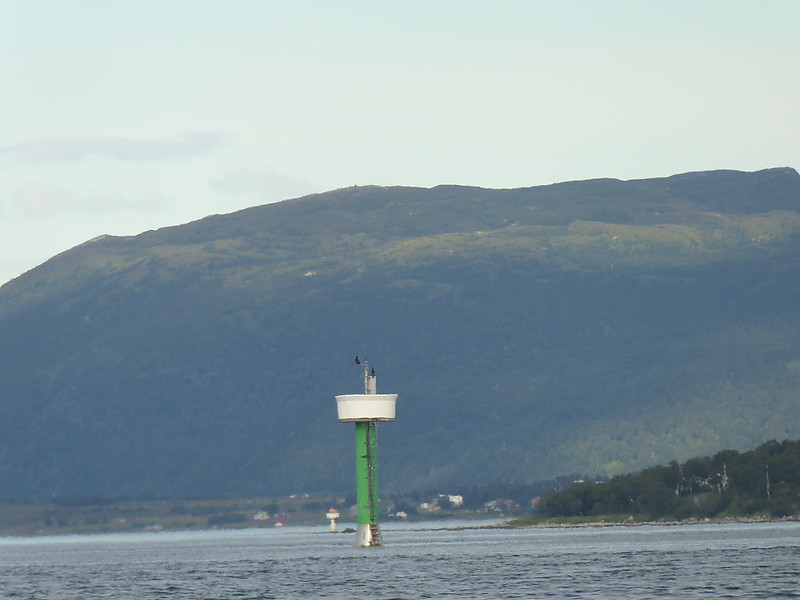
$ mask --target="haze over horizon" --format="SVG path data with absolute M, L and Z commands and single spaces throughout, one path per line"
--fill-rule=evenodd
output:
M 356 184 L 431 186 L 445 183 L 506 189 L 601 177 L 639 179 L 713 169 L 755 170 L 800 165 L 799 79 L 793 75 L 800 60 L 800 40 L 796 34 L 800 4 L 787 0 L 648 3 L 630 1 L 550 3 L 504 0 L 491 4 L 445 0 L 387 5 L 348 0 L 333 5 L 315 0 L 290 4 L 241 0 L 178 0 L 169 3 L 86 0 L 79 10 L 63 2 L 10 0 L 4 4 L 0 59 L 7 81 L 3 105 L 6 111 L 0 144 L 0 285 L 83 241 L 105 234 L 129 235 L 252 206 Z

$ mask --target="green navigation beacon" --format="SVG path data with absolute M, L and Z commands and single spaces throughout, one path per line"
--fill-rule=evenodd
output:
M 354 362 L 363 368 L 365 390 L 364 394 L 336 395 L 339 422 L 355 422 L 357 501 L 358 514 L 357 518 L 356 547 L 383 546 L 379 523 L 377 444 L 377 422 L 394 421 L 397 394 L 378 394 L 374 368 L 370 370 L 367 360 L 359 360 L 358 355 Z

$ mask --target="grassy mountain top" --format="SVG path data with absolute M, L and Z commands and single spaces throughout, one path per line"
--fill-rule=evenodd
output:
M 287 283 L 287 277 L 326 275 L 345 280 L 369 268 L 399 268 L 489 256 L 495 260 L 534 261 L 561 267 L 588 267 L 665 261 L 674 265 L 726 260 L 734 250 L 768 249 L 800 232 L 798 205 L 800 178 L 795 170 L 781 167 L 751 174 L 732 171 L 692 173 L 660 179 L 627 182 L 605 179 L 510 190 L 495 190 L 445 185 L 430 189 L 414 188 L 354 187 L 263 206 L 124 238 L 101 236 L 63 254 L 2 288 L 0 311 L 48 297 L 48 288 L 59 294 L 85 285 L 94 278 L 115 276 L 121 285 L 133 287 L 153 272 L 163 279 L 191 272 L 221 280 L 233 288 L 268 290 L 271 282 Z

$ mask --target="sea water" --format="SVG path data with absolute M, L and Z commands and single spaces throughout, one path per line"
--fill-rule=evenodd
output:
M 778 523 L 500 530 L 496 529 L 439 530 L 432 525 L 383 524 L 384 548 L 354 548 L 354 534 L 328 534 L 323 527 L 312 527 L 9 538 L 0 538 L 0 598 L 56 600 L 125 599 L 271 599 L 318 598 L 347 599 L 492 598 L 593 598 L 626 599 L 669 598 L 800 598 L 800 522 Z

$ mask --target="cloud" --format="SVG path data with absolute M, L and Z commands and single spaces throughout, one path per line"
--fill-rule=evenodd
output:
M 150 161 L 205 154 L 219 147 L 231 138 L 229 134 L 218 132 L 188 132 L 172 140 L 146 140 L 118 137 L 96 136 L 83 136 L 48 138 L 36 140 L 4 148 L 4 152 L 16 155 L 26 160 L 37 162 L 63 162 L 80 160 L 89 156 L 99 156 L 124 161 Z
M 153 193 L 137 196 L 131 196 L 115 193 L 86 193 L 39 183 L 25 183 L 0 202 L 0 212 L 4 217 L 14 216 L 32 219 L 43 219 L 58 215 L 73 214 L 87 214 L 100 215 L 123 212 L 142 212 L 153 213 L 163 211 L 169 203 L 161 194 Z
M 266 202 L 282 200 L 301 196 L 320 191 L 318 187 L 306 181 L 280 173 L 268 168 L 260 169 L 243 168 L 231 171 L 219 178 L 211 180 L 212 187 L 217 191 L 222 193 L 243 195 L 255 197 Z

